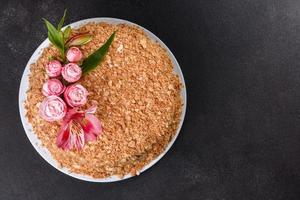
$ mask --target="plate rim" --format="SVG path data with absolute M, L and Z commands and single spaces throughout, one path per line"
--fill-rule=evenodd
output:
M 127 174 L 122 179 L 115 175 L 110 177 L 104 178 L 94 178 L 90 176 L 77 173 L 71 172 L 66 168 L 60 168 L 56 160 L 52 156 L 50 152 L 46 148 L 41 146 L 41 141 L 37 137 L 32 128 L 25 114 L 26 110 L 24 105 L 24 101 L 27 97 L 26 91 L 28 90 L 29 86 L 29 82 L 28 77 L 30 73 L 30 65 L 35 62 L 40 56 L 44 48 L 50 44 L 50 43 L 47 37 L 35 50 L 28 61 L 23 72 L 22 77 L 20 83 L 18 97 L 19 108 L 19 112 L 23 127 L 26 135 L 32 145 L 39 155 L 49 164 L 56 169 L 64 174 L 83 181 L 103 183 L 109 182 L 113 182 L 125 180 L 132 177 L 136 177 L 136 175 L 132 176 L 131 174 Z M 135 23 L 123 19 L 108 17 L 97 17 L 93 18 L 90 18 L 77 21 L 69 24 L 63 27 L 71 26 L 73 28 L 77 28 L 87 23 L 93 22 L 98 23 L 103 22 L 111 24 L 126 24 L 135 26 L 141 28 L 150 39 L 157 41 L 167 52 L 172 60 L 173 68 L 173 72 L 178 75 L 183 86 L 181 91 L 181 95 L 183 102 L 182 112 L 180 118 L 180 122 L 177 128 L 176 133 L 168 144 L 164 151 L 140 170 L 140 174 L 144 172 L 150 168 L 158 162 L 170 149 L 173 145 L 177 138 L 182 128 L 183 123 L 185 118 L 187 105 L 187 91 L 184 77 L 180 66 L 176 58 L 172 52 L 163 41 L 159 38 L 153 33 L 147 29 Z

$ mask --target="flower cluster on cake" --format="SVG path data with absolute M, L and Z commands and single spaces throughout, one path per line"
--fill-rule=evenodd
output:
M 83 110 L 82 107 L 88 102 L 88 92 L 86 88 L 78 82 L 82 76 L 93 69 L 102 61 L 108 50 L 114 38 L 115 32 L 109 37 L 105 44 L 85 59 L 83 59 L 83 55 L 81 51 L 78 47 L 91 41 L 92 37 L 90 34 L 81 34 L 70 37 L 71 29 L 69 26 L 62 31 L 62 28 L 66 14 L 66 10 L 57 27 L 53 26 L 50 22 L 44 19 L 48 32 L 48 38 L 53 45 L 59 50 L 60 56 L 49 61 L 45 67 L 45 71 L 48 76 L 48 78 L 42 87 L 42 92 L 45 97 L 39 108 L 39 115 L 45 120 L 49 122 L 57 121 L 61 121 L 61 127 L 58 133 L 56 144 L 60 148 L 67 150 L 75 149 L 79 150 L 83 148 L 86 142 L 95 141 L 102 131 L 101 123 L 99 119 L 93 115 L 97 109 L 96 101 L 92 103 L 93 105 L 87 109 Z

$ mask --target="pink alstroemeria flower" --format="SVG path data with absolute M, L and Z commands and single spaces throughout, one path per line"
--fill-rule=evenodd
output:
M 100 121 L 93 115 L 96 111 L 97 107 L 92 105 L 88 110 L 84 111 L 78 110 L 78 108 L 74 108 L 68 111 L 64 119 L 56 141 L 58 147 L 64 150 L 70 150 L 74 148 L 78 150 L 82 149 L 86 142 L 92 141 L 96 140 L 102 131 L 102 127 Z

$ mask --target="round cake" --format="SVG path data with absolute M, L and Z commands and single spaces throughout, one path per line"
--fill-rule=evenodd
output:
M 156 42 L 151 40 L 142 30 L 134 26 L 122 24 L 115 25 L 104 23 L 89 23 L 77 29 L 73 29 L 71 34 L 88 33 L 93 36 L 92 41 L 80 47 L 84 58 L 103 45 L 109 36 L 116 31 L 114 40 L 102 63 L 92 72 L 82 77 L 79 81 L 88 91 L 88 101 L 84 108 L 91 106 L 91 102 L 97 102 L 98 108 L 95 115 L 101 122 L 103 131 L 96 141 L 88 142 L 82 150 L 73 150 L 65 151 L 57 147 L 56 140 L 58 131 L 61 126 L 60 122 L 48 122 L 39 117 L 39 106 L 43 100 L 42 85 L 48 79 L 45 67 L 51 58 L 56 56 L 60 53 L 52 46 L 45 48 L 37 61 L 30 66 L 29 87 L 25 104 L 27 118 L 42 144 L 47 148 L 53 157 L 62 167 L 66 167 L 69 171 L 98 178 L 104 178 L 116 175 L 121 177 L 130 173 L 134 175 L 138 174 L 141 169 L 163 152 L 176 132 L 179 123 L 182 110 L 182 104 L 181 91 L 182 85 L 179 78 L 174 72 L 172 63 L 165 49 Z

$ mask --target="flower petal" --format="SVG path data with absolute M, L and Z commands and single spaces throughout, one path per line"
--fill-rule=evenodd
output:
M 69 124 L 63 124 L 59 132 L 59 134 L 57 138 L 56 143 L 58 147 L 63 149 L 66 150 L 70 150 L 72 148 L 70 135 L 71 137 L 70 133 Z
M 97 108 L 97 101 L 93 100 L 92 101 L 92 106 L 88 108 L 85 112 L 88 114 L 94 114 L 96 112 Z
M 98 106 L 94 105 L 90 107 L 86 110 L 87 115 L 88 114 L 94 114 L 96 112 L 97 108 L 97 107 Z
M 85 134 L 85 140 L 88 141 L 92 141 L 96 140 L 97 136 L 102 132 L 102 127 L 100 121 L 94 115 L 90 114 L 86 114 L 85 118 L 80 122 L 81 125 Z
M 84 133 L 83 129 L 80 124 L 76 121 L 72 120 L 70 125 L 71 141 L 72 146 L 79 150 L 84 146 L 85 142 Z

